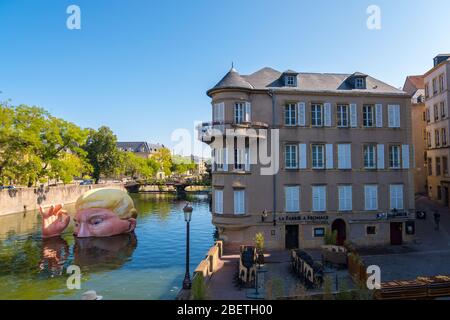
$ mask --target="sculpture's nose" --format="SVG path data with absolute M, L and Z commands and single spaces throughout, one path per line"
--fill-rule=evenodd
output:
M 88 229 L 85 225 L 84 223 L 80 223 L 80 226 L 78 232 L 76 232 L 75 236 L 79 238 L 85 238 L 90 236 L 89 230 Z

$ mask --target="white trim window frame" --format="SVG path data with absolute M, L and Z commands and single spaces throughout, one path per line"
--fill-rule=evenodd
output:
M 321 144 L 314 144 L 311 146 L 312 164 L 312 169 L 320 170 L 325 169 L 325 145 Z
M 235 124 L 240 124 L 244 123 L 245 119 L 245 103 L 241 102 L 236 102 L 234 106 L 234 120 Z
M 337 105 L 337 127 L 340 128 L 348 128 L 349 126 L 349 105 L 345 104 L 341 104 Z
M 390 185 L 390 210 L 395 210 L 393 209 L 399 210 L 403 210 L 404 208 L 404 186 L 402 185 Z
M 292 127 L 297 126 L 297 105 L 293 103 L 289 103 L 285 105 L 285 118 L 284 116 L 285 121 L 284 122 L 285 126 Z
M 375 109 L 374 105 L 363 105 L 363 127 L 367 128 L 371 128 L 375 127 Z
M 399 145 L 391 145 L 389 148 L 389 168 L 392 169 L 401 169 L 401 146 Z
M 295 144 L 288 144 L 286 145 L 285 146 L 285 165 L 286 169 L 298 169 L 298 146 Z
M 377 168 L 377 146 L 374 144 L 367 144 L 363 146 L 363 154 L 364 160 L 363 158 L 364 169 L 367 169 L 372 170 Z
M 324 104 L 320 104 L 314 103 L 311 106 L 311 125 L 314 127 L 323 127 L 324 125 L 323 105 Z

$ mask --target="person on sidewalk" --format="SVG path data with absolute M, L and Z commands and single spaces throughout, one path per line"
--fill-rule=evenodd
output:
M 437 211 L 435 211 L 434 214 L 434 220 L 436 225 L 435 230 L 438 231 L 439 231 L 440 220 L 441 216 L 439 212 Z

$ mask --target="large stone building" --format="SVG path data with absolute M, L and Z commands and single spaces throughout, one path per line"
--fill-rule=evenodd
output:
M 450 156 L 449 139 L 449 126 L 450 120 L 449 116 L 448 103 L 450 100 L 449 82 L 450 84 L 450 54 L 443 54 L 435 57 L 433 68 L 424 74 L 425 88 L 425 98 L 427 129 L 427 145 L 428 185 L 428 193 L 431 199 L 438 201 L 447 206 L 449 205 L 449 197 L 450 179 L 448 163 Z
M 256 233 L 263 232 L 267 247 L 280 249 L 291 248 L 314 248 L 323 244 L 325 234 L 331 230 L 337 231 L 339 244 L 349 240 L 361 246 L 396 244 L 411 240 L 415 232 L 414 215 L 414 180 L 411 168 L 414 160 L 411 150 L 411 130 L 410 95 L 363 73 L 345 74 L 326 74 L 300 73 L 290 70 L 282 73 L 270 68 L 264 68 L 246 77 L 233 69 L 214 87 L 207 92 L 212 101 L 212 122 L 201 124 L 200 139 L 211 145 L 213 152 L 213 222 L 217 227 L 221 238 L 231 244 L 252 244 Z
M 427 133 L 426 126 L 427 128 L 425 101 L 425 91 L 424 76 L 408 76 L 405 82 L 403 89 L 406 92 L 411 95 L 411 104 L 412 132 L 412 138 L 415 162 L 414 170 L 415 190 L 415 194 L 420 194 L 427 195 L 427 153 L 426 149 Z
M 147 159 L 149 158 L 155 153 L 161 149 L 164 148 L 164 145 L 158 144 L 153 144 L 146 142 L 117 142 L 117 147 L 120 151 L 131 152 L 135 153 L 138 156 Z

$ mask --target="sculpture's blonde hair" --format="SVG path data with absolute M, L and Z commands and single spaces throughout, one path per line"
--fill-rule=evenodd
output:
M 137 213 L 133 201 L 129 195 L 124 191 L 117 189 L 99 188 L 101 189 L 94 189 L 87 192 L 80 196 L 76 202 L 75 207 L 77 211 L 93 208 L 105 208 L 110 210 L 117 214 L 118 217 L 122 219 L 137 218 Z

